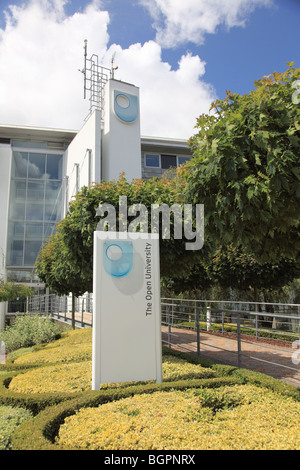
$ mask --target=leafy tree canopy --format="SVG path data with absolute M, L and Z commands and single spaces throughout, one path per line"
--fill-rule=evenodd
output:
M 5 301 L 11 301 L 15 300 L 19 298 L 23 299 L 34 294 L 34 290 L 31 288 L 22 284 L 18 284 L 12 281 L 0 281 L 0 302 Z
M 266 263 L 258 262 L 253 254 L 245 253 L 240 248 L 235 248 L 231 246 L 218 248 L 212 255 L 203 258 L 203 260 L 196 265 L 191 267 L 184 276 L 178 277 L 175 272 L 172 277 L 166 279 L 167 286 L 177 293 L 184 293 L 185 291 L 204 290 L 213 286 L 218 286 L 224 288 L 231 288 L 237 291 L 247 291 L 254 288 L 256 292 L 280 290 L 291 281 L 300 277 L 300 266 L 294 260 L 281 258 L 277 261 Z
M 92 292 L 93 266 L 93 234 L 101 217 L 96 213 L 100 204 L 109 204 L 115 208 L 117 218 L 116 222 L 118 228 L 121 216 L 119 212 L 119 196 L 126 196 L 128 208 L 135 204 L 142 204 L 146 207 L 148 214 L 148 230 L 151 231 L 151 204 L 166 204 L 170 207 L 174 204 L 182 204 L 183 199 L 184 182 L 176 174 L 172 179 L 156 178 L 148 180 L 133 180 L 130 184 L 126 179 L 122 174 L 118 181 L 106 182 L 104 181 L 100 184 L 94 184 L 89 187 L 83 187 L 75 197 L 65 218 L 59 223 L 56 235 L 48 240 L 42 249 L 36 265 L 38 274 L 43 281 L 56 293 L 63 294 L 77 290 L 76 296 L 86 291 Z M 181 273 L 186 270 L 189 263 L 196 263 L 201 255 L 201 251 L 189 251 L 185 249 L 186 240 L 174 239 L 174 232 L 173 228 L 174 220 L 171 215 L 170 234 L 170 239 L 164 239 L 161 235 L 162 226 L 160 224 L 160 265 L 162 276 L 176 272 Z M 126 227 L 136 217 L 129 215 L 126 219 Z
M 300 268 L 292 259 L 280 259 L 277 261 L 266 263 L 257 262 L 256 258 L 251 254 L 242 252 L 241 248 L 234 248 L 230 246 L 223 249 L 218 249 L 213 257 L 212 262 L 208 267 L 209 277 L 221 286 L 234 288 L 242 290 L 247 290 L 252 287 L 261 290 L 271 290 L 280 289 L 294 279 L 300 277 Z
M 88 285 L 85 281 L 84 272 L 81 271 L 80 266 L 72 260 L 72 254 L 70 255 L 70 249 L 64 242 L 60 227 L 59 225 L 57 232 L 53 235 L 49 237 L 43 246 L 40 252 L 36 263 L 36 267 L 39 278 L 55 293 L 59 295 L 68 295 L 72 292 L 75 296 L 79 296 L 88 290 Z
M 300 104 L 297 98 L 300 70 L 289 63 L 287 72 L 281 73 L 274 73 L 255 82 L 255 89 L 248 94 L 241 95 L 228 91 L 226 100 L 218 100 L 211 105 L 215 114 L 199 116 L 196 127 L 199 131 L 191 138 L 189 143 L 194 155 L 185 173 L 186 183 L 186 201 L 205 204 L 205 240 L 216 241 L 216 247 L 231 244 L 254 255 L 258 261 L 270 262 L 283 258 L 300 259 Z

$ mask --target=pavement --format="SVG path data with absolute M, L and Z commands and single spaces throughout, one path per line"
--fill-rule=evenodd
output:
M 281 347 L 267 343 L 250 341 L 248 336 L 247 340 L 242 340 L 241 344 L 240 367 L 260 372 L 300 388 L 300 351 L 287 346 Z M 200 358 L 208 359 L 218 363 L 232 365 L 238 367 L 238 350 L 237 339 L 226 336 L 218 335 L 200 330 Z M 171 332 L 170 341 L 172 344 L 172 348 L 186 352 L 197 353 L 197 336 L 195 331 L 186 329 L 172 328 Z M 163 344 L 167 347 L 168 335 L 168 328 L 162 325 L 162 334 Z
M 247 340 L 242 340 L 241 344 L 240 367 L 260 372 L 300 388 L 300 350 L 295 350 L 286 345 L 282 347 L 266 343 L 252 341 L 247 336 Z M 200 357 L 218 363 L 232 365 L 238 367 L 238 351 L 237 338 L 200 330 Z M 171 332 L 170 341 L 172 344 L 172 348 L 185 352 L 197 353 L 197 336 L 196 331 L 187 329 L 173 327 Z M 92 314 L 76 312 L 76 319 L 79 326 L 84 326 L 80 323 L 84 320 L 85 326 L 92 326 Z M 168 326 L 161 325 L 163 345 L 167 346 L 168 336 Z M 66 317 L 72 317 L 69 312 Z

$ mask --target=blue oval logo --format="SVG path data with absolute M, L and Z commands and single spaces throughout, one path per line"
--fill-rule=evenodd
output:
M 105 241 L 103 245 L 104 253 L 103 262 L 105 271 L 110 275 L 114 277 L 125 277 L 132 270 L 133 264 L 133 245 L 131 241 L 115 241 L 109 242 Z
M 134 95 L 122 92 L 115 90 L 114 93 L 114 111 L 116 115 L 122 122 L 127 123 L 132 123 L 137 120 L 138 114 L 138 97 Z

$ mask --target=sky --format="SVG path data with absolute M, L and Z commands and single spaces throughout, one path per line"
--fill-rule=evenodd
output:
M 84 39 L 88 41 L 88 57 L 96 53 L 100 64 L 109 68 L 113 57 L 117 67 L 114 78 L 135 84 L 140 90 L 141 135 L 187 139 L 195 133 L 196 118 L 203 113 L 208 113 L 212 101 L 226 98 L 226 90 L 242 94 L 250 92 L 254 87 L 254 81 L 275 71 L 284 72 L 287 68 L 286 62 L 295 61 L 295 66 L 300 67 L 300 0 L 75 0 L 0 0 L 0 124 L 7 124 L 80 130 L 89 111 L 89 99 L 84 100 L 83 87 Z

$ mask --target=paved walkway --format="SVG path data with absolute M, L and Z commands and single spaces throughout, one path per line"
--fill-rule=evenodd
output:
M 276 346 L 276 350 L 272 345 L 259 342 L 251 342 L 247 339 L 241 341 L 241 367 L 261 372 L 265 374 L 284 381 L 300 388 L 300 365 L 293 364 L 293 358 L 300 360 L 300 350 L 295 351 L 291 348 Z M 238 366 L 237 339 L 205 332 L 200 330 L 200 358 L 209 359 L 214 362 Z M 172 328 L 170 341 L 173 345 L 172 347 L 185 352 L 190 352 L 197 353 L 197 339 L 195 331 L 186 329 Z M 168 327 L 162 326 L 163 345 L 167 346 L 166 341 L 168 341 Z
M 251 342 L 247 339 L 241 341 L 241 367 L 252 370 L 258 371 L 296 386 L 300 389 L 300 365 L 295 365 L 292 360 L 294 355 L 296 359 L 300 360 L 300 350 L 295 355 L 295 350 L 284 347 L 280 348 L 258 342 Z M 200 332 L 200 357 L 212 360 L 213 362 L 238 366 L 238 357 L 237 352 L 238 348 L 236 338 L 209 333 L 202 330 Z M 185 352 L 190 352 L 197 353 L 197 341 L 196 332 L 192 330 L 176 328 L 172 328 L 170 341 L 173 345 L 172 347 Z M 79 323 L 83 320 L 87 326 L 92 324 L 92 314 L 86 313 L 83 314 L 76 312 L 76 319 Z M 164 346 L 168 340 L 168 328 L 162 325 L 162 335 Z M 72 317 L 69 312 L 66 317 Z

